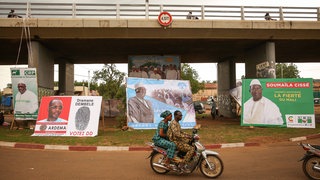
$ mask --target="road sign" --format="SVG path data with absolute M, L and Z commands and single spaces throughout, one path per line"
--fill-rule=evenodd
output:
M 161 12 L 158 17 L 158 21 L 160 25 L 165 26 L 169 26 L 172 22 L 172 17 L 170 13 L 166 12 Z

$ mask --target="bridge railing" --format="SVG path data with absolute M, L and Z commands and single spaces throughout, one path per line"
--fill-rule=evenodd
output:
M 114 4 L 92 3 L 50 3 L 28 2 L 0 2 L 0 17 L 6 17 L 11 9 L 15 10 L 16 14 L 26 17 L 35 18 L 100 18 L 123 19 L 128 19 L 132 18 L 139 19 L 156 19 L 161 11 L 168 11 L 173 17 L 175 19 L 186 19 L 186 15 L 191 11 L 193 15 L 198 17 L 199 19 L 214 20 L 264 20 L 265 13 L 268 12 L 275 20 L 287 20 L 293 21 L 297 20 L 312 21 L 320 21 L 320 7 L 287 7 L 265 6 L 223 6 L 201 5 L 176 5 L 148 4 L 150 3 L 142 4 Z

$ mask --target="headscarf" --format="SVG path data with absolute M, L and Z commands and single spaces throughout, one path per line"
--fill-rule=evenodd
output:
M 160 117 L 165 118 L 171 114 L 172 113 L 168 110 L 165 111 L 160 114 Z

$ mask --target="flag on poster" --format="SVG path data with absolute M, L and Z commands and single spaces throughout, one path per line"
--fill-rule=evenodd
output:
M 127 77 L 127 112 L 128 126 L 137 129 L 156 129 L 158 124 L 163 118 L 160 117 L 160 114 L 166 110 L 168 110 L 173 114 L 177 110 L 181 111 L 183 115 L 183 119 L 180 122 L 182 128 L 191 128 L 196 125 L 195 116 L 195 112 L 192 99 L 192 94 L 189 81 L 181 80 L 172 80 L 137 78 Z
M 313 82 L 311 78 L 299 78 L 295 79 L 244 79 L 242 85 L 243 92 L 242 99 L 242 109 L 241 126 L 276 126 L 281 127 L 304 128 L 315 128 L 314 102 L 313 99 Z
M 37 119 L 38 111 L 38 92 L 37 77 L 36 68 L 11 68 L 10 71 L 11 71 L 12 87 L 13 91 L 14 111 L 14 116 L 15 120 L 35 120 Z
M 33 136 L 66 136 L 89 137 L 98 136 L 98 129 L 102 97 L 100 96 L 48 96 L 42 98 L 39 113 L 34 132 Z

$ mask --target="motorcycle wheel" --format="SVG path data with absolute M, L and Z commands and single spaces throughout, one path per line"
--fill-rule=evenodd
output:
M 318 180 L 320 180 L 320 171 L 318 171 L 312 168 L 316 164 L 320 165 L 320 157 L 316 156 L 307 156 L 302 165 L 303 171 L 305 175 L 311 179 Z
M 164 174 L 168 172 L 170 171 L 159 167 L 157 167 L 153 164 L 162 164 L 165 160 L 165 156 L 163 154 L 159 153 L 155 153 L 152 157 L 151 155 L 150 161 L 150 165 L 153 171 L 159 174 Z
M 207 164 L 207 163 L 205 159 L 202 159 L 200 163 L 200 170 L 203 175 L 209 178 L 215 178 L 219 177 L 222 173 L 224 168 L 222 160 L 217 156 L 213 155 L 208 155 L 207 157 L 207 161 L 211 164 L 210 165 L 213 169 L 211 170 Z

